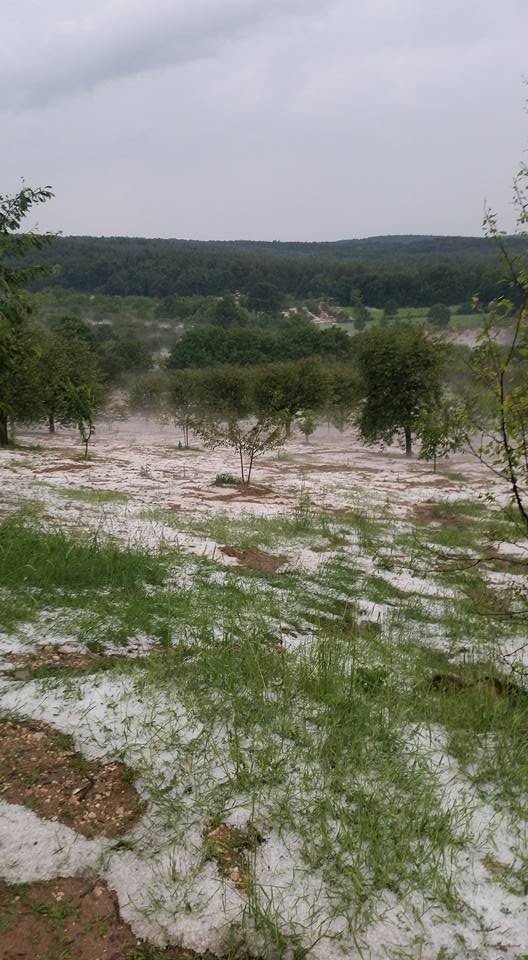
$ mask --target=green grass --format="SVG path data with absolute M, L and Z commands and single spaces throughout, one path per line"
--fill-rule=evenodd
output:
M 340 517 L 314 508 L 307 492 L 301 486 L 291 509 L 287 512 L 269 517 L 246 512 L 239 513 L 235 516 L 221 512 L 206 516 L 160 510 L 150 510 L 143 513 L 142 518 L 158 520 L 183 531 L 242 549 L 261 548 L 268 550 L 287 550 L 293 554 L 304 547 L 315 550 L 326 549 L 338 549 L 353 540 L 359 542 L 360 550 L 364 552 L 377 550 L 388 529 L 386 511 L 376 503 L 369 506 L 358 490 L 346 490 L 351 505 L 349 511 Z
M 186 531 L 237 546 L 295 550 L 323 542 L 333 547 L 317 573 L 290 572 L 270 578 L 168 549 L 156 555 L 88 535 L 73 536 L 22 513 L 0 522 L 0 580 L 5 598 L 2 614 L 12 631 L 28 615 L 51 609 L 86 646 L 123 642 L 141 632 L 161 644 L 147 658 L 102 660 L 105 679 L 126 680 L 123 690 L 146 708 L 143 729 L 127 731 L 128 746 L 142 756 L 141 781 L 171 838 L 183 837 L 197 817 L 225 821 L 234 797 L 251 809 L 259 833 L 296 836 L 306 869 L 331 887 L 335 916 L 346 916 L 359 940 L 376 904 L 388 891 L 400 898 L 417 890 L 454 913 L 461 909 L 451 870 L 451 857 L 467 842 L 471 810 L 445 802 L 444 790 L 424 751 L 410 745 L 416 732 L 441 732 L 475 802 L 481 797 L 520 822 L 526 815 L 524 794 L 528 768 L 527 704 L 523 696 L 493 693 L 486 678 L 498 675 L 492 656 L 468 655 L 466 664 L 456 664 L 450 654 L 480 639 L 488 652 L 497 636 L 497 621 L 483 612 L 484 603 L 497 612 L 506 599 L 479 570 L 435 569 L 443 553 L 480 548 L 493 532 L 508 536 L 514 528 L 509 517 L 481 502 L 430 505 L 433 525 L 416 523 L 412 530 L 401 528 L 380 503 L 361 503 L 357 491 L 350 491 L 351 513 L 340 518 L 314 510 L 302 490 L 291 512 L 274 518 L 220 514 L 203 518 L 157 511 L 155 517 Z M 442 588 L 454 587 L 456 596 L 434 599 L 399 589 L 383 577 L 399 572 L 401 560 L 379 553 L 389 545 L 421 576 Z M 256 885 L 248 904 L 248 917 L 279 950 L 285 950 L 278 918 Z M 51 675 L 39 680 L 73 700 L 82 687 L 80 678 Z M 360 623 L 359 603 L 385 603 L 389 612 L 383 625 Z M 430 681 L 435 672 L 456 674 L 468 679 L 468 688 L 435 688 Z M 304 649 L 289 651 L 283 639 L 295 627 L 311 641 Z M 156 767 L 155 758 L 165 751 L 176 759 L 169 778 Z M 181 737 L 179 707 L 183 707 L 195 735 Z M 500 881 L 525 890 L 522 868 Z M 443 650 L 434 649 L 428 642 L 434 628 L 441 633 Z M 375 572 L 364 573 L 358 558 L 374 561 Z M 518 634 L 511 618 L 504 620 L 510 635 Z
M 525 791 L 528 772 L 528 731 L 526 725 L 528 710 L 528 693 L 513 684 L 511 692 L 498 693 L 493 684 L 493 678 L 502 679 L 493 660 L 454 664 L 438 659 L 435 665 L 425 651 L 416 650 L 414 669 L 415 682 L 409 689 L 409 710 L 415 719 L 429 726 L 439 725 L 446 731 L 449 750 L 483 796 L 506 806 L 522 819 L 526 816 Z M 448 685 L 444 688 L 434 689 L 424 679 L 430 666 L 432 675 L 437 672 L 463 678 L 468 686 L 462 689 Z
M 0 608 L 0 627 L 13 631 L 24 622 L 38 620 L 40 609 L 54 610 L 65 635 L 74 633 L 96 653 L 103 643 L 121 644 L 138 634 L 145 634 L 157 643 L 184 642 L 209 625 L 223 623 L 226 630 L 242 631 L 247 623 L 257 622 L 266 630 L 268 622 L 281 619 L 281 605 L 273 594 L 265 594 L 253 588 L 262 578 L 236 570 L 226 571 L 225 582 L 211 582 L 211 575 L 218 573 L 218 565 L 201 558 L 192 558 L 174 549 L 155 554 L 136 548 L 128 548 L 93 534 L 72 535 L 60 529 L 47 529 L 41 522 L 24 512 L 0 520 L 0 581 L 4 601 Z M 182 567 L 192 569 L 193 585 L 188 585 L 188 569 L 180 585 Z M 285 576 L 280 585 L 288 590 L 294 583 Z
M 130 669 L 136 676 L 138 695 L 148 700 L 153 691 L 163 691 L 182 702 L 190 714 L 211 735 L 218 726 L 226 730 L 228 756 L 224 763 L 230 774 L 219 784 L 203 781 L 196 786 L 195 800 L 210 816 L 225 817 L 225 804 L 231 796 L 251 796 L 258 810 L 260 796 L 267 796 L 274 822 L 300 836 L 304 859 L 312 871 L 319 871 L 337 892 L 341 910 L 349 909 L 354 902 L 359 915 L 365 913 L 383 890 L 403 891 L 416 886 L 431 890 L 444 903 L 452 898 L 443 867 L 446 850 L 462 841 L 464 825 L 440 807 L 436 781 L 418 757 L 410 764 L 405 742 L 409 714 L 406 693 L 402 690 L 393 648 L 374 635 L 355 631 L 340 640 L 324 633 L 305 657 L 282 653 L 256 633 L 249 633 L 241 640 L 233 636 L 211 643 L 205 639 L 195 646 L 191 660 L 177 649 L 149 659 L 147 665 L 130 664 Z M 176 812 L 169 802 L 165 814 L 173 823 Z M 333 827 L 337 818 L 340 826 L 338 838 Z M 209 742 L 206 733 L 199 743 Z
M 82 590 L 114 589 L 132 591 L 141 583 L 160 584 L 166 576 L 166 565 L 161 557 L 137 548 L 122 549 L 117 543 L 101 538 L 96 534 L 79 534 L 74 538 L 60 529 L 46 529 L 34 521 L 28 514 L 21 512 L 0 520 L 0 583 L 7 588 L 31 587 L 43 592 Z
M 484 556 L 496 550 L 496 545 L 502 541 L 513 544 L 523 539 L 523 532 L 514 515 L 507 510 L 493 509 L 482 500 L 476 501 L 461 500 L 447 503 L 442 502 L 426 504 L 426 511 L 422 516 L 418 515 L 414 529 L 411 534 L 396 532 L 394 540 L 395 544 L 411 556 L 419 556 L 423 559 L 428 551 L 434 567 L 444 557 L 449 556 L 449 549 L 459 551 L 461 562 L 463 554 L 470 558 L 472 553 Z
M 129 499 L 128 495 L 117 491 L 107 490 L 97 490 L 77 488 L 61 488 L 53 487 L 54 491 L 67 498 L 76 500 L 87 503 L 100 504 L 122 502 L 127 502 Z
M 483 318 L 482 314 L 477 313 L 465 314 L 467 315 L 452 314 L 450 325 L 451 328 L 457 331 L 472 330 L 477 330 L 482 329 L 483 323 Z
M 170 511 L 150 510 L 143 514 L 143 518 L 163 521 L 169 525 L 198 536 L 215 540 L 218 544 L 235 546 L 242 549 L 254 548 L 277 549 L 282 545 L 295 546 L 295 541 L 304 542 L 308 540 L 315 542 L 319 538 L 330 543 L 342 543 L 349 527 L 354 526 L 354 520 L 336 521 L 325 514 L 313 511 L 308 500 L 299 499 L 295 508 L 289 513 L 272 517 L 256 516 L 248 512 L 239 514 L 235 517 L 226 513 L 218 513 L 205 517 L 198 515 L 175 513 Z
M 39 916 L 44 917 L 53 923 L 61 925 L 69 918 L 78 914 L 78 909 L 71 900 L 66 899 L 59 903 L 53 903 L 49 901 L 41 901 L 34 903 L 30 903 L 31 909 Z

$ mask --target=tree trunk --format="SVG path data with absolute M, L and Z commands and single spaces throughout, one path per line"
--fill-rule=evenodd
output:
M 8 419 L 6 414 L 0 414 L 0 447 L 4 447 L 8 446 L 9 442 L 8 427 Z
M 55 421 L 53 413 L 50 413 L 48 417 L 48 427 L 49 433 L 55 434 Z
M 405 437 L 405 456 L 409 459 L 412 455 L 412 436 L 410 427 L 406 426 L 404 429 Z
M 252 470 L 253 466 L 254 454 L 253 452 L 250 456 L 249 464 L 246 481 L 248 486 L 250 483 Z

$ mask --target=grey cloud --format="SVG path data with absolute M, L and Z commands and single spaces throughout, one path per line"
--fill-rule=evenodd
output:
M 524 111 L 528 6 L 520 0 L 364 0 L 125 0 L 50 0 L 37 7 L 33 0 L 19 0 L 4 28 L 0 86 L 7 109 L 0 104 L 2 193 L 16 188 L 22 174 L 29 183 L 52 183 L 57 197 L 41 211 L 42 227 L 72 232 L 208 238 L 321 239 L 388 233 L 480 233 L 484 196 L 494 205 L 506 227 L 512 223 L 511 181 L 528 137 Z M 30 35 L 21 28 L 30 8 L 37 19 Z
M 37 17 L 44 15 L 41 24 L 34 25 L 35 39 L 28 40 L 22 25 L 29 20 L 28 0 L 23 0 L 11 23 L 11 33 L 16 39 L 14 45 L 6 44 L 6 52 L 0 64 L 0 91 L 4 107 L 42 106 L 56 98 L 88 90 L 106 82 L 192 61 L 215 54 L 221 46 L 262 22 L 295 14 L 304 16 L 323 7 L 326 0 L 191 0 L 158 0 L 154 3 L 129 0 L 116 0 L 91 6 L 87 15 L 85 5 L 72 3 L 55 5 L 55 11 L 43 6 Z M 35 9 L 34 4 L 29 0 L 29 8 Z

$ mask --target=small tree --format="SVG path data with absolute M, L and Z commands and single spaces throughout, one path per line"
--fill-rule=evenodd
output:
M 38 348 L 38 381 L 36 387 L 41 413 L 45 418 L 50 432 L 54 434 L 57 422 L 66 423 L 72 420 L 70 406 L 72 388 L 84 386 L 93 390 L 95 394 L 102 393 L 103 387 L 95 356 L 85 340 L 53 334 L 39 334 L 36 341 Z
M 51 233 L 42 235 L 32 231 L 21 233 L 21 224 L 33 206 L 44 202 L 53 196 L 50 187 L 34 189 L 25 187 L 15 196 L 0 196 L 0 448 L 9 443 L 8 426 L 9 420 L 28 418 L 33 410 L 37 413 L 38 399 L 36 393 L 28 390 L 24 372 L 29 368 L 35 353 L 35 346 L 27 323 L 33 309 L 31 298 L 25 289 L 30 282 L 50 269 L 47 265 L 31 266 L 18 264 L 18 259 L 40 248 L 53 239 Z
M 463 442 L 463 423 L 460 408 L 448 400 L 444 400 L 433 408 L 424 410 L 420 416 L 416 425 L 416 434 L 420 442 L 419 459 L 433 462 L 433 472 L 436 473 L 438 459 L 447 457 L 449 453 L 459 449 Z
M 470 449 L 490 470 L 507 481 L 524 529 L 528 534 L 528 261 L 525 254 L 512 254 L 504 237 L 498 227 L 496 216 L 488 209 L 484 221 L 484 233 L 497 244 L 498 251 L 509 278 L 511 298 L 498 298 L 488 305 L 471 363 L 475 379 L 475 390 L 468 407 L 468 428 L 466 440 Z M 517 230 L 525 234 L 528 221 L 528 165 L 523 163 L 514 182 L 514 203 L 517 213 Z M 475 299 L 474 307 L 479 308 L 479 300 Z
M 432 306 L 429 310 L 427 316 L 428 319 L 431 324 L 439 328 L 445 328 L 449 325 L 451 318 L 450 310 L 448 306 L 440 303 Z
M 133 378 L 130 388 L 128 400 L 129 410 L 134 413 L 157 417 L 161 420 L 165 418 L 170 408 L 168 399 L 171 383 L 168 371 L 162 370 L 155 370 L 140 375 Z
M 197 418 L 200 406 L 207 402 L 207 377 L 201 376 L 199 371 L 185 370 L 176 373 L 171 382 L 169 394 L 169 404 L 175 424 L 181 427 L 183 435 L 185 449 L 189 449 L 189 437 L 194 422 Z
M 393 319 L 397 317 L 399 307 L 397 301 L 393 299 L 389 299 L 384 303 L 383 314 L 383 318 L 385 322 L 389 320 Z
M 219 447 L 231 447 L 237 455 L 239 460 L 241 480 L 243 487 L 250 484 L 255 458 L 261 455 L 283 445 L 286 435 L 284 423 L 278 422 L 272 418 L 259 418 L 254 422 L 247 423 L 233 416 L 224 422 L 203 417 L 193 423 L 193 430 L 204 442 L 209 449 L 215 449 Z
M 305 442 L 308 443 L 310 437 L 315 431 L 317 424 L 316 418 L 315 417 L 311 410 L 304 410 L 302 413 L 298 422 L 299 429 L 303 434 L 305 438 Z
M 328 401 L 327 411 L 329 420 L 341 433 L 350 421 L 354 408 L 358 405 L 359 392 L 358 375 L 355 366 L 348 365 L 335 365 L 329 370 Z
M 195 411 L 190 418 L 189 424 L 194 433 L 201 438 L 208 448 L 231 447 L 239 458 L 241 481 L 244 486 L 250 483 L 255 459 L 263 453 L 283 444 L 286 432 L 284 421 L 279 415 L 260 410 L 255 417 L 255 389 L 256 379 L 253 371 L 247 368 L 229 367 L 216 367 L 197 373 L 194 396 L 196 403 Z
M 67 393 L 66 407 L 68 420 L 77 426 L 84 449 L 84 456 L 87 460 L 89 444 L 95 433 L 95 415 L 100 404 L 100 400 L 91 387 L 85 384 L 78 385 L 70 384 Z
M 95 351 L 97 347 L 97 338 L 93 327 L 84 320 L 78 317 L 66 315 L 53 319 L 50 324 L 52 332 L 68 340 L 80 340 L 85 342 L 89 348 Z
M 440 379 L 447 347 L 439 341 L 429 336 L 423 328 L 404 322 L 400 322 L 388 327 L 375 327 L 358 337 L 358 351 L 359 393 L 362 399 L 358 420 L 362 437 L 368 443 L 380 441 L 390 443 L 397 431 L 403 431 L 405 440 L 405 452 L 407 457 L 412 456 L 412 435 L 423 413 L 434 408 L 439 401 L 441 392 Z
M 282 419 L 286 427 L 286 436 L 290 435 L 292 422 L 304 409 L 319 410 L 323 408 L 328 392 L 328 380 L 325 370 L 319 361 L 311 358 L 306 360 L 284 363 L 270 364 L 255 371 L 254 402 L 256 412 L 261 416 Z
M 364 329 L 366 325 L 372 318 L 368 309 L 364 304 L 361 299 L 355 301 L 352 307 L 352 314 L 353 316 L 355 329 L 360 332 Z

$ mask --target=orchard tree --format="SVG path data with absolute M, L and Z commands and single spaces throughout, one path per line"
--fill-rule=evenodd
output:
M 228 336 L 225 329 L 220 326 L 195 327 L 187 332 L 174 343 L 166 364 L 168 369 L 180 369 L 206 367 L 215 363 L 223 363 L 227 361 L 228 347 Z
M 33 329 L 26 323 L 16 333 L 16 350 L 10 356 L 18 356 L 19 362 L 14 364 L 10 370 L 7 366 L 2 369 L 2 347 L 0 334 L 0 391 L 9 412 L 5 420 L 0 417 L 0 434 L 5 436 L 5 443 L 0 443 L 1 447 L 14 440 L 14 432 L 16 423 L 30 424 L 42 418 L 43 412 L 39 390 L 41 380 L 40 375 L 39 352 Z M 2 388 L 3 374 L 9 374 Z
M 312 411 L 310 410 L 304 410 L 301 414 L 298 423 L 299 429 L 305 438 L 305 442 L 308 443 L 311 435 L 315 432 L 317 425 L 317 421 Z
M 433 472 L 436 473 L 438 459 L 443 459 L 462 446 L 464 439 L 464 417 L 460 406 L 447 399 L 443 399 L 432 408 L 426 409 L 422 412 L 416 425 L 416 434 L 420 442 L 419 459 L 433 462 Z
M 217 367 L 202 371 L 196 374 L 196 396 L 198 411 L 190 420 L 190 427 L 195 435 L 201 438 L 209 449 L 228 447 L 233 449 L 238 458 L 242 485 L 246 486 L 250 483 L 255 459 L 260 455 L 283 444 L 286 433 L 284 421 L 279 415 L 268 412 L 261 412 L 254 416 L 255 406 L 255 378 L 253 370 L 234 367 Z
M 130 386 L 128 401 L 129 410 L 134 414 L 142 414 L 148 417 L 151 415 L 160 419 L 165 418 L 170 409 L 169 394 L 171 385 L 169 372 L 161 369 L 144 373 L 134 377 Z
M 36 390 L 41 415 L 47 420 L 49 432 L 54 434 L 57 422 L 64 424 L 72 421 L 70 402 L 72 389 L 81 387 L 90 388 L 95 395 L 100 395 L 102 400 L 103 385 L 96 357 L 85 340 L 52 333 L 37 334 L 36 341 L 38 348 Z
M 359 392 L 361 400 L 358 422 L 362 437 L 368 443 L 378 442 L 391 443 L 396 433 L 402 431 L 405 439 L 405 453 L 408 458 L 412 455 L 412 435 L 425 411 L 431 410 L 439 401 L 441 393 L 441 378 L 447 347 L 438 340 L 428 335 L 424 329 L 406 322 L 400 322 L 388 327 L 374 327 L 357 338 L 358 351 Z
M 139 339 L 134 336 L 117 337 L 113 335 L 99 344 L 98 351 L 99 362 L 106 379 L 111 382 L 119 382 L 122 377 L 128 373 L 144 373 L 152 368 L 152 355 L 145 344 Z
M 65 418 L 67 422 L 73 422 L 77 426 L 84 449 L 84 458 L 88 458 L 89 445 L 95 433 L 95 417 L 101 405 L 102 397 L 100 393 L 87 383 L 77 385 L 71 384 L 67 393 Z
M 215 419 L 228 419 L 232 417 L 243 419 L 251 415 L 254 411 L 254 372 L 250 367 L 227 366 L 212 367 L 196 372 L 196 396 L 200 406 L 209 416 L 212 412 Z
M 485 306 L 475 296 L 472 306 L 483 314 L 483 324 L 470 362 L 474 377 L 474 387 L 467 406 L 467 424 L 466 441 L 469 448 L 492 472 L 506 481 L 524 531 L 528 535 L 528 257 L 526 247 L 512 246 L 499 228 L 496 216 L 489 208 L 485 214 L 483 227 L 485 235 L 494 241 L 508 279 L 509 297 L 501 296 Z M 528 225 L 528 164 L 523 162 L 514 181 L 514 207 L 516 211 L 516 233 L 525 237 Z
M 244 487 L 250 484 L 255 458 L 283 445 L 285 440 L 286 433 L 284 423 L 270 417 L 259 417 L 255 420 L 248 422 L 235 416 L 230 416 L 226 421 L 210 420 L 205 417 L 201 418 L 193 424 L 193 430 L 204 442 L 209 449 L 215 449 L 219 447 L 231 447 L 239 459 L 241 482 Z
M 21 232 L 22 223 L 33 207 L 50 199 L 53 195 L 49 187 L 33 189 L 25 186 L 18 194 L 11 196 L 0 196 L 0 448 L 9 443 L 8 424 L 10 420 L 27 419 L 38 406 L 36 393 L 33 397 L 34 403 L 30 401 L 30 393 L 24 372 L 29 370 L 35 354 L 35 347 L 28 324 L 32 309 L 32 300 L 26 289 L 27 285 L 36 278 L 51 269 L 47 265 L 31 266 L 17 262 L 22 258 L 41 248 L 53 239 L 53 234 L 40 234 L 33 230 Z
M 287 437 L 291 432 L 291 423 L 304 409 L 321 410 L 324 406 L 328 393 L 328 380 L 324 368 L 318 360 L 312 358 L 294 362 L 272 364 L 256 369 L 254 386 L 255 408 L 258 414 L 267 417 L 278 417 L 285 423 Z
M 200 408 L 212 403 L 207 386 L 207 376 L 202 375 L 202 371 L 188 370 L 176 371 L 171 379 L 169 394 L 169 407 L 174 421 L 182 430 L 185 450 L 189 448 L 189 438 L 193 424 L 199 417 Z
M 329 422 L 342 432 L 350 421 L 352 414 L 358 403 L 359 393 L 358 373 L 355 367 L 350 364 L 335 365 L 330 368 L 328 378 L 327 413 Z

